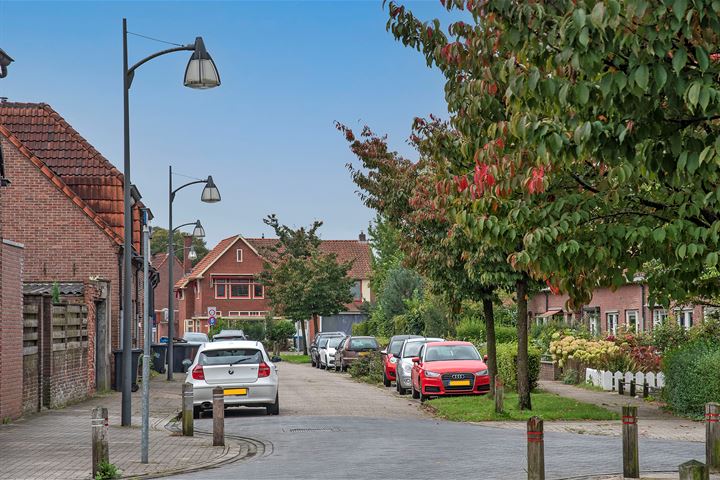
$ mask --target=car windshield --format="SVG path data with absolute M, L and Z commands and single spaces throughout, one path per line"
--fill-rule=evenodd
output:
M 234 364 L 257 364 L 261 363 L 263 359 L 261 351 L 253 348 L 229 348 L 227 349 L 219 349 L 205 350 L 200 353 L 199 362 L 200 365 L 208 366 Z
M 388 348 L 388 353 L 397 356 L 400 354 L 404 340 L 396 340 L 392 342 Z
M 424 359 L 426 362 L 459 360 L 479 360 L 480 356 L 475 347 L 471 345 L 446 345 L 442 346 L 434 346 L 428 347 Z
M 320 348 L 324 348 L 327 346 L 328 342 L 328 338 L 321 338 L 318 343 L 318 347 Z
M 377 341 L 373 338 L 351 338 L 348 350 L 355 351 L 366 350 L 370 350 L 378 348 Z
M 328 340 L 327 345 L 328 348 L 337 348 L 343 339 L 342 337 L 333 337 Z

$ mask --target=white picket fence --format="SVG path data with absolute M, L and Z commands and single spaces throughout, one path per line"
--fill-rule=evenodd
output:
M 623 373 L 619 371 L 614 372 L 597 370 L 596 369 L 586 368 L 586 381 L 597 387 L 601 387 L 607 391 L 618 391 L 618 382 L 623 382 L 628 385 L 633 379 L 640 392 L 646 381 L 650 388 L 659 389 L 664 387 L 665 383 L 665 375 L 661 372 L 656 374 L 652 372 L 648 373 L 636 372 L 637 373 L 627 372 Z

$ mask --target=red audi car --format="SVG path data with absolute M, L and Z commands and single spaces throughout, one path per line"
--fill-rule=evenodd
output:
M 422 336 L 416 335 L 396 335 L 391 338 L 387 348 L 381 352 L 383 359 L 384 366 L 383 383 L 386 387 L 390 387 L 392 382 L 396 380 L 396 370 L 398 358 L 397 358 L 401 351 L 403 343 L 406 339 L 413 338 L 422 338 Z
M 469 342 L 455 341 L 430 342 L 423 345 L 419 352 L 419 356 L 413 358 L 413 366 L 411 374 L 413 398 L 419 398 L 423 401 L 432 396 L 459 395 L 477 395 L 489 393 L 490 387 L 490 381 L 487 366 L 473 344 Z

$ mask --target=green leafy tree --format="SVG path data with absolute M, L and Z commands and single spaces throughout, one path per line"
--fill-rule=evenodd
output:
M 263 221 L 274 229 L 279 241 L 263 253 L 266 259 L 260 279 L 267 288 L 270 303 L 275 313 L 289 319 L 301 321 L 303 337 L 307 340 L 304 322 L 307 318 L 313 320 L 316 333 L 318 329 L 318 317 L 336 314 L 344 309 L 346 304 L 352 302 L 351 288 L 355 281 L 347 276 L 353 262 L 339 263 L 335 254 L 324 253 L 319 250 L 320 240 L 316 232 L 323 223 L 316 220 L 310 228 L 293 229 L 280 224 L 275 215 L 270 215 Z M 304 350 L 307 354 L 307 342 Z
M 160 227 L 153 227 L 153 233 L 151 239 L 151 252 L 153 255 L 159 253 L 167 252 L 168 246 L 168 230 Z M 209 251 L 204 239 L 194 237 L 192 241 L 192 245 L 198 257 L 193 261 L 193 265 L 203 258 Z M 182 232 L 176 231 L 173 236 L 174 245 L 174 251 L 177 258 L 182 262 L 184 249 L 183 239 L 186 234 Z
M 400 247 L 399 231 L 385 218 L 378 213 L 373 223 L 368 228 L 369 241 L 372 251 L 372 265 L 371 286 L 375 292 L 379 292 L 383 291 L 388 272 L 402 265 L 404 255 Z
M 295 327 L 291 321 L 286 320 L 273 320 L 272 321 L 267 333 L 268 340 L 272 343 L 273 347 L 274 355 L 279 355 L 281 346 L 290 338 L 295 334 Z

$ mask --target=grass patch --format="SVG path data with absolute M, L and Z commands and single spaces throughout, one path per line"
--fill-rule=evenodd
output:
M 614 420 L 619 418 L 618 414 L 595 405 L 580 402 L 550 393 L 540 391 L 532 394 L 533 411 L 520 411 L 517 406 L 518 398 L 517 393 L 506 393 L 504 402 L 505 412 L 497 415 L 494 410 L 494 400 L 488 396 L 457 397 L 441 398 L 432 400 L 428 403 L 437 416 L 453 421 L 486 421 L 525 420 L 535 415 L 547 420 Z
M 592 383 L 588 382 L 581 382 L 578 384 L 574 386 L 576 386 L 583 389 L 593 391 L 601 392 L 605 392 L 605 391 L 602 387 L 593 385 Z
M 310 355 L 292 354 L 280 354 L 281 360 L 289 363 L 300 364 L 311 363 Z

